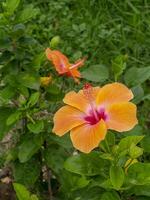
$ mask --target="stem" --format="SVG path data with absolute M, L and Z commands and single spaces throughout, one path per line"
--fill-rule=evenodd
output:
M 25 133 L 27 128 L 27 118 L 25 116 L 22 120 L 22 133 Z
M 47 179 L 48 183 L 48 190 L 49 196 L 49 200 L 52 200 L 52 194 L 51 181 L 51 173 L 48 167 L 47 168 L 47 175 L 48 181 Z
M 48 188 L 49 200 L 52 200 L 53 197 L 51 183 L 51 172 L 48 166 L 46 165 L 47 178 Z M 44 145 L 45 150 L 47 147 L 47 143 L 45 140 Z
M 31 116 L 27 113 L 26 115 L 30 121 L 34 124 L 35 124 L 35 122 Z
M 105 141 L 108 152 L 110 152 L 110 149 L 108 143 L 107 138 L 106 136 Z

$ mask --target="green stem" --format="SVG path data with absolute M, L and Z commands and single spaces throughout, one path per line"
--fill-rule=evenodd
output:
M 31 116 L 27 113 L 26 115 L 29 120 L 34 124 L 35 124 L 35 122 Z
M 108 144 L 107 137 L 105 139 L 106 146 L 109 153 L 110 153 L 110 149 Z

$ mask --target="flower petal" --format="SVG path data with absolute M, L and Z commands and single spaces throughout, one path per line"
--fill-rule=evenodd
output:
M 83 116 L 84 116 L 84 113 L 79 111 L 79 110 L 74 108 L 70 106 L 64 106 L 61 108 L 55 113 L 54 118 L 54 125 L 53 132 L 58 135 L 61 136 L 68 132 L 69 131 L 73 128 L 82 124 L 85 123 Z
M 81 75 L 79 71 L 77 70 L 79 69 L 73 68 L 75 69 L 70 69 L 70 74 L 72 77 L 76 77 L 81 78 Z
M 73 91 L 72 91 L 65 95 L 65 98 L 63 99 L 64 103 L 72 106 L 86 113 L 88 112 L 88 108 L 90 107 L 90 104 L 86 97 L 83 93 L 83 90 L 81 90 L 77 93 Z M 98 87 L 93 87 L 93 99 L 95 100 L 97 95 L 99 92 L 100 88 Z
M 46 51 L 46 55 L 49 60 L 53 62 L 51 63 L 53 63 L 55 67 L 57 72 L 60 74 L 66 73 L 69 69 L 70 65 L 68 58 L 59 51 L 55 50 L 52 51 L 50 48 L 47 48 Z
M 102 119 L 100 122 L 94 125 L 84 124 L 75 128 L 72 129 L 70 133 L 71 139 L 74 147 L 82 152 L 87 153 L 88 153 L 93 150 L 93 149 L 99 145 L 100 141 L 102 141 L 105 137 L 107 131 L 105 123 Z
M 120 132 L 127 131 L 131 130 L 138 122 L 136 116 L 136 109 L 137 111 L 136 105 L 130 102 L 123 102 L 125 103 L 120 103 L 112 104 L 108 109 L 108 113 L 109 117 L 108 121 L 106 121 L 107 126 L 108 124 L 108 129 L 112 129 Z
M 84 96 L 83 94 L 74 92 L 75 91 L 70 91 L 70 92 L 66 94 L 63 100 L 65 104 L 67 104 L 76 108 L 84 112 L 85 112 L 87 108 L 89 105 L 88 101 L 87 100 Z
M 81 75 L 79 71 L 77 70 L 79 69 L 70 69 L 72 70 L 68 69 L 70 70 L 65 74 L 68 76 L 73 78 L 75 82 L 79 84 L 80 82 L 78 78 L 81 78 Z
M 117 83 L 108 84 L 102 87 L 97 97 L 96 101 L 98 105 L 101 104 L 107 105 L 108 104 L 123 102 L 131 100 L 133 98 L 133 94 L 131 90 L 130 90 L 124 85 L 120 83 L 119 83 L 115 82 Z

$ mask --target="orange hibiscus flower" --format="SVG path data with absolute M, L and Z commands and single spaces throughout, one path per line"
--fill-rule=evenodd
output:
M 50 50 L 52 49 L 48 48 L 46 50 L 46 55 L 49 61 L 50 60 L 52 62 L 55 67 L 56 70 L 60 75 L 65 74 L 65 75 L 73 77 L 76 82 L 78 82 L 78 78 L 82 77 L 81 76 L 80 72 L 78 71 L 78 67 L 80 67 L 84 64 L 85 58 L 81 59 L 77 61 L 73 64 L 69 63 L 69 61 L 67 57 L 59 51 L 55 50 Z
M 99 145 L 100 141 L 104 139 L 108 129 L 115 130 L 119 132 L 128 131 L 134 127 L 137 123 L 136 112 L 136 107 L 133 103 L 129 102 L 133 97 L 132 91 L 128 89 L 125 85 L 115 82 L 117 83 L 107 84 L 101 88 L 97 87 L 93 87 L 89 85 L 86 85 L 83 90 L 81 90 L 77 93 L 73 91 L 69 92 L 65 97 L 63 101 L 66 105 L 59 109 L 56 113 L 54 117 L 54 125 L 53 132 L 60 136 L 62 136 L 69 131 L 73 145 L 77 149 L 83 152 L 88 153 L 92 150 Z

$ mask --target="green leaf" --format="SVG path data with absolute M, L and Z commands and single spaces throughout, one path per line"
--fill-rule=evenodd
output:
M 136 200 L 149 200 L 150 198 L 150 185 L 143 185 L 137 186 L 137 185 L 131 188 L 131 194 L 140 195 L 144 195 L 140 197 L 136 197 Z
M 129 167 L 128 172 L 128 178 L 127 176 L 128 182 L 130 182 L 132 184 L 137 185 L 141 185 L 150 184 L 150 163 L 142 163 L 138 162 L 138 163 L 133 164 Z
M 26 102 L 29 97 L 29 92 L 28 88 L 27 88 L 24 86 L 21 85 L 17 88 L 20 94 L 21 93 L 25 98 L 26 96 Z
M 31 194 L 30 200 L 39 200 L 37 196 L 33 194 L 32 196 Z
M 64 161 L 66 160 L 67 156 L 65 150 L 57 145 L 56 144 L 54 145 L 50 144 L 52 145 L 50 146 L 49 147 L 45 149 L 44 153 L 44 157 L 47 164 L 55 173 L 60 174 L 63 169 Z
M 24 23 L 28 21 L 37 15 L 39 11 L 38 9 L 34 8 L 32 4 L 31 4 L 27 6 L 26 7 L 23 11 L 22 10 L 19 16 L 17 18 L 17 22 L 22 23 Z
M 141 145 L 145 152 L 150 153 L 150 136 L 145 136 L 141 142 Z
M 115 81 L 117 81 L 119 77 L 123 72 L 126 68 L 126 65 L 127 55 L 118 55 L 112 62 L 112 69 L 114 73 Z
M 37 55 L 33 58 L 32 62 L 31 66 L 32 65 L 33 68 L 34 66 L 34 69 L 39 70 L 43 61 L 45 60 L 45 53 L 41 52 L 43 53 L 41 53 Z
M 3 31 L 5 30 L 0 29 L 0 48 L 3 49 L 8 50 L 12 49 L 12 46 L 11 41 L 8 35 L 7 36 L 7 32 Z M 0 23 L 2 19 L 1 20 L 1 15 L 0 18 Z M 3 66 L 4 65 L 1 65 L 1 69 Z M 6 23 L 7 25 L 7 22 Z
M 124 182 L 124 173 L 123 169 L 119 166 L 111 166 L 110 169 L 110 179 L 112 184 L 116 190 L 119 190 L 123 184 Z
M 50 84 L 46 89 L 46 93 L 47 91 L 46 95 L 46 99 L 49 101 L 55 102 L 60 101 L 63 99 L 64 95 L 64 94 L 60 88 L 55 84 Z
M 13 124 L 8 126 L 7 123 L 6 124 L 8 118 L 13 111 L 14 113 L 14 109 L 10 108 L 0 107 L 0 114 L 1 112 L 0 117 L 0 141 L 4 136 L 8 131 L 9 131 Z
M 108 161 L 101 159 L 98 152 L 92 152 L 88 154 L 82 154 L 73 156 L 67 159 L 64 165 L 65 169 L 71 172 L 82 175 L 93 176 L 99 174 L 103 174 L 107 163 L 108 163 Z
M 13 13 L 19 5 L 20 1 L 21 0 L 6 0 L 6 9 L 7 11 L 10 15 L 13 14 Z
M 109 75 L 108 68 L 106 66 L 102 65 L 93 65 L 86 69 L 81 73 L 83 78 L 84 78 L 89 81 L 98 82 L 102 82 L 106 81 L 109 77 Z
M 53 102 L 55 102 L 62 101 L 62 100 L 64 97 L 64 93 L 61 92 L 57 94 L 48 93 L 47 91 L 45 98 L 46 98 L 46 100 Z
M 17 196 L 18 200 L 38 200 L 38 197 L 35 195 L 33 194 L 32 196 L 30 193 L 24 185 L 17 183 L 13 183 L 13 186 Z
M 138 196 L 136 200 L 149 200 L 149 197 L 141 196 L 139 198 Z M 143 191 L 145 190 L 143 189 L 142 187 Z
M 3 103 L 8 103 L 9 100 L 14 96 L 15 92 L 13 88 L 9 86 L 6 87 L 0 91 L 0 101 L 5 102 Z
M 27 106 L 31 107 L 37 103 L 39 99 L 40 93 L 38 92 L 34 92 L 36 93 L 32 93 L 27 104 Z
M 8 126 L 11 125 L 20 119 L 21 113 L 20 111 L 17 111 L 13 113 L 8 117 L 6 124 L 7 123 Z
M 101 189 L 103 188 L 97 187 L 90 187 L 92 188 L 88 187 L 86 187 L 84 188 L 76 191 L 76 195 L 75 197 L 77 198 L 72 198 L 69 200 L 73 200 L 71 199 L 76 200 L 100 200 L 103 192 L 105 192 Z M 69 199 L 67 198 L 66 198 L 64 199 Z
M 53 134 L 50 134 L 49 137 L 49 141 L 47 138 L 47 140 L 51 145 L 51 143 L 55 143 L 61 146 L 66 149 L 72 149 L 73 148 L 70 138 L 69 134 L 65 134 L 65 135 L 61 137 L 61 141 L 60 139 L 57 135 Z
M 138 147 L 134 144 L 133 143 L 130 147 L 129 152 L 130 157 L 133 159 L 137 158 L 143 154 L 143 149 L 139 147 Z
M 68 187 L 69 189 L 70 193 L 71 192 L 78 189 L 83 188 L 87 186 L 89 184 L 90 180 L 87 180 L 84 176 L 80 176 L 69 172 L 65 170 L 63 170 L 63 172 L 61 174 L 60 178 L 60 182 L 62 186 L 62 189 L 66 192 L 68 192 Z
M 43 130 L 44 126 L 44 122 L 42 120 L 40 121 L 36 121 L 34 124 L 32 123 L 27 124 L 28 129 L 32 132 L 35 133 L 39 133 Z
M 143 99 L 144 100 L 150 100 L 150 94 L 148 94 L 144 96 Z
M 12 33 L 14 38 L 19 39 L 21 36 L 22 38 L 25 33 L 25 30 L 26 28 L 24 24 L 16 24 L 13 28 L 13 32 Z
M 15 161 L 18 157 L 18 151 L 17 147 L 13 147 L 15 148 L 11 148 L 7 153 L 7 155 L 5 159 L 6 159 L 6 162 Z
M 115 145 L 115 134 L 114 133 L 109 131 L 107 135 L 106 136 L 108 144 L 111 146 Z
M 131 151 L 129 151 L 132 145 L 136 146 L 144 137 L 143 135 L 141 136 L 136 136 L 132 135 L 134 136 L 128 136 L 120 140 L 119 144 L 114 149 L 115 155 L 116 153 L 118 157 L 119 155 L 119 158 L 125 159 L 123 158 L 127 155 L 129 155 L 129 153 Z
M 144 92 L 143 88 L 139 85 L 137 86 L 136 86 L 132 88 L 131 89 L 133 93 L 134 96 L 133 103 L 137 104 L 141 102 L 143 100 Z
M 36 152 L 37 154 L 37 152 L 41 147 L 43 143 L 43 139 L 41 135 L 38 135 L 35 137 L 32 136 L 28 137 L 25 138 L 24 136 L 24 139 L 22 143 L 19 147 L 19 150 L 18 157 L 21 163 L 27 162 Z
M 17 159 L 16 161 L 12 163 L 13 174 L 14 180 L 15 182 L 20 183 L 28 187 L 30 187 L 34 185 L 34 184 L 38 179 L 40 175 L 41 169 L 41 164 L 40 164 L 38 156 L 36 157 L 35 157 L 31 159 L 27 162 L 23 163 L 20 163 Z
M 111 192 L 105 192 L 102 196 L 100 200 L 120 200 L 120 198 L 118 194 L 116 193 L 118 192 L 113 191 Z
M 143 127 L 139 125 L 137 125 L 131 130 L 123 133 L 124 136 L 139 136 L 143 135 Z
M 13 186 L 16 193 L 18 199 L 21 200 L 30 200 L 30 193 L 26 188 L 26 187 L 21 184 L 17 183 L 13 183 Z
M 113 185 L 112 184 L 110 179 L 106 179 L 108 180 L 104 180 L 103 182 L 99 182 L 101 183 L 97 185 L 105 189 L 106 190 L 110 189 L 114 189 Z
M 46 89 L 47 92 L 54 95 L 58 95 L 60 92 L 61 94 L 61 92 L 60 88 L 56 85 L 54 84 L 50 84 L 52 85 L 49 85 Z
M 128 136 L 122 139 L 121 140 L 119 143 L 119 147 L 118 151 L 121 152 L 125 150 L 129 150 L 129 148 L 130 148 L 132 144 L 136 145 L 145 137 L 143 136 Z
M 146 67 L 140 68 L 132 67 L 134 68 L 130 68 L 125 74 L 124 79 L 125 79 L 125 83 L 130 86 L 135 86 L 140 84 L 146 81 L 146 80 L 150 78 L 150 67 Z
M 107 135 L 106 136 L 105 140 L 101 141 L 100 145 L 100 149 L 101 147 L 105 152 L 109 152 L 110 151 L 110 147 L 114 145 L 115 145 L 115 137 L 114 133 L 113 133 L 109 131 Z
M 108 160 L 112 160 L 110 161 L 114 160 L 114 156 L 113 158 L 112 154 L 106 153 L 100 153 L 99 157 L 100 155 L 100 158 Z
M 26 87 L 33 89 L 38 90 L 40 86 L 40 80 L 38 76 L 31 74 L 24 73 L 20 73 L 18 77 L 17 77 L 20 84 Z

